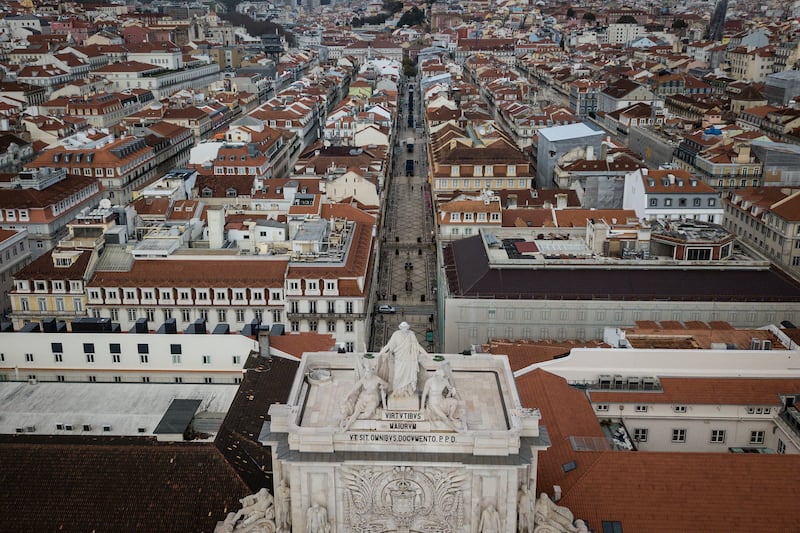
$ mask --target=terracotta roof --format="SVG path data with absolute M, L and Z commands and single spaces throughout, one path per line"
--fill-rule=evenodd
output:
M 633 391 L 590 391 L 590 397 L 593 402 L 628 403 L 643 403 L 733 405 L 767 405 L 776 406 L 781 405 L 780 394 L 795 394 L 800 392 L 800 379 L 753 379 L 731 378 L 689 378 L 661 377 L 662 391 L 649 392 Z
M 714 532 L 753 531 L 792 531 L 796 529 L 796 473 L 800 468 L 800 455 L 725 454 L 721 453 L 584 452 L 590 465 L 581 470 L 580 482 L 565 493 L 559 504 L 567 506 L 599 531 L 602 521 L 611 520 L 621 522 L 624 531 L 659 532 L 692 531 Z M 623 471 L 625 480 L 621 483 L 619 476 Z
M 163 259 L 161 260 L 136 260 L 129 272 L 96 271 L 90 283 L 91 286 L 112 287 L 128 286 L 171 287 L 177 286 L 196 287 L 282 287 L 287 265 L 287 260 L 199 260 Z
M 516 372 L 533 364 L 551 360 L 568 355 L 573 348 L 582 347 L 608 347 L 602 341 L 588 341 L 520 340 L 490 339 L 488 344 L 481 346 L 489 353 L 507 356 L 512 370 Z
M 647 193 L 664 193 L 681 192 L 704 193 L 716 193 L 716 190 L 697 177 L 687 171 L 679 169 L 674 169 L 670 170 L 649 170 L 647 175 L 642 177 L 642 183 Z M 670 175 L 674 176 L 674 181 L 669 178 Z
M 20 233 L 19 231 L 16 231 L 4 229 L 0 228 L 0 243 L 1 243 L 12 238 Z
M 0 513 L 3 517 L 3 529 L 13 531 L 155 531 L 163 532 L 213 531 L 216 522 L 224 519 L 227 513 L 240 507 L 237 500 L 250 492 L 216 448 L 209 444 L 162 444 L 143 439 L 126 439 L 35 437 L 5 437 L 0 445 L 0 463 L 4 464 L 0 489 Z
M 112 63 L 99 68 L 93 72 L 101 74 L 103 73 L 132 72 L 146 72 L 160 70 L 163 68 L 151 64 L 135 61 L 124 61 L 126 62 Z
M 545 426 L 551 442 L 551 447 L 540 454 L 538 460 L 537 493 L 543 491 L 552 493 L 553 484 L 560 484 L 566 493 L 580 479 L 582 474 L 590 467 L 595 458 L 585 452 L 575 452 L 569 440 L 570 436 L 603 438 L 604 434 L 584 392 L 569 386 L 563 378 L 539 369 L 515 378 L 521 402 L 524 407 L 537 408 L 541 411 L 541 425 Z M 577 468 L 565 474 L 561 466 L 575 460 Z M 583 515 L 576 513 L 579 518 Z
M 14 279 L 25 280 L 77 280 L 84 279 L 91 256 L 93 252 L 88 250 L 75 250 L 80 252 L 80 256 L 68 267 L 55 267 L 52 255 L 54 250 L 50 250 L 45 253 L 14 274 Z
M 322 334 L 314 332 L 304 332 L 300 333 L 288 333 L 284 335 L 270 337 L 270 347 L 300 359 L 304 353 L 309 352 L 328 351 L 337 344 L 334 336 L 330 334 Z
M 559 227 L 586 227 L 588 219 L 593 219 L 597 220 L 604 219 L 607 223 L 612 224 L 614 218 L 620 223 L 624 223 L 628 218 L 637 219 L 637 216 L 634 210 L 618 209 L 561 209 L 555 211 L 555 216 Z
M 567 507 L 590 528 L 600 531 L 603 521 L 619 521 L 624 532 L 671 533 L 677 531 L 730 532 L 735 531 L 795 531 L 797 518 L 794 511 L 800 491 L 796 486 L 796 472 L 800 470 L 800 455 L 639 452 L 609 451 L 602 452 L 574 451 L 568 436 L 603 437 L 598 422 L 583 392 L 572 388 L 561 378 L 539 369 L 516 379 L 523 406 L 539 408 L 552 443 L 550 448 L 539 454 L 537 490 L 552 494 L 554 484 L 562 487 L 562 499 L 558 503 Z M 575 468 L 565 473 L 561 466 L 575 460 Z

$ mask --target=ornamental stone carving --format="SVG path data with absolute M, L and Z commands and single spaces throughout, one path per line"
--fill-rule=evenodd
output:
M 422 470 L 401 466 L 390 469 L 378 469 L 367 467 L 343 467 L 341 473 L 344 488 L 344 522 L 353 533 L 369 533 L 399 530 L 438 533 L 453 533 L 460 532 L 465 521 L 463 489 L 466 475 L 458 471 L 433 468 Z

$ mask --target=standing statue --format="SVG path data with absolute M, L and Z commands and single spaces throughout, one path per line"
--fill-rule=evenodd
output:
M 214 533 L 248 532 L 253 531 L 275 533 L 273 497 L 264 487 L 258 493 L 241 498 L 242 509 L 235 513 L 229 513 L 224 522 L 218 523 Z
M 391 395 L 398 397 L 409 397 L 414 396 L 418 389 L 419 356 L 427 353 L 417 340 L 415 335 L 411 330 L 409 324 L 404 321 L 399 326 L 398 331 L 394 332 L 385 346 L 379 351 L 380 361 L 380 368 L 379 373 L 391 384 Z
M 523 484 L 520 489 L 518 496 L 518 533 L 533 533 L 534 529 L 534 498 L 530 493 L 527 484 Z
M 453 384 L 449 366 L 445 363 L 436 370 L 433 376 L 428 379 L 425 383 L 422 396 L 422 405 L 428 409 L 428 416 L 434 420 L 440 420 L 454 430 L 460 432 L 463 428 L 463 421 L 464 407 Z
M 279 531 L 289 533 L 291 530 L 291 490 L 287 485 L 286 480 L 282 479 L 280 486 L 275 490 L 276 496 L 277 520 L 276 519 L 277 525 Z
M 348 395 L 343 410 L 344 417 L 342 430 L 348 430 L 358 417 L 367 418 L 372 417 L 381 405 L 385 408 L 385 392 L 388 387 L 387 383 L 375 374 L 374 370 L 367 364 L 364 368 L 357 364 L 356 373 L 360 368 L 363 374 Z
M 500 525 L 500 517 L 494 505 L 490 505 L 483 510 L 480 518 L 479 533 L 500 533 L 501 530 Z
M 306 533 L 330 533 L 330 526 L 328 522 L 327 509 L 318 503 L 314 503 L 313 506 L 308 509 L 306 520 Z

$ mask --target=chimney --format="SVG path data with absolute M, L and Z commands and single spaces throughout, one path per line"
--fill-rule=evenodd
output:
M 223 206 L 209 206 L 206 208 L 207 214 L 209 249 L 221 249 L 224 243 L 224 232 L 225 218 Z
M 556 194 L 556 208 L 559 209 L 563 209 L 567 207 L 567 194 L 565 193 L 558 193 L 560 194 Z

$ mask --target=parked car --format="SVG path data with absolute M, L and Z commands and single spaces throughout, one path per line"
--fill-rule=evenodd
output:
M 396 313 L 396 309 L 392 306 L 383 304 L 385 305 L 380 305 L 378 309 L 378 312 L 384 314 L 392 314 Z

